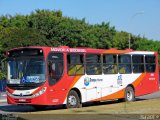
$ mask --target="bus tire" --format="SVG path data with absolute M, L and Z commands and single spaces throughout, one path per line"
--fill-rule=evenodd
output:
M 125 99 L 123 99 L 127 102 L 130 102 L 135 100 L 135 94 L 134 89 L 130 86 L 128 86 L 125 91 Z
M 72 90 L 71 90 L 68 95 L 67 100 L 66 106 L 67 110 L 69 108 L 77 108 L 82 107 L 82 105 L 79 97 L 76 91 Z

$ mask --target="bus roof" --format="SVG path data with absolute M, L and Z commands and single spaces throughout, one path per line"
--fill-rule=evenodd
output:
M 42 50 L 48 49 L 49 51 L 60 52 L 64 52 L 79 53 L 102 53 L 106 54 L 104 53 L 109 54 L 153 54 L 156 52 L 150 51 L 136 51 L 132 49 L 119 50 L 115 48 L 105 49 L 99 49 L 91 48 L 83 47 L 79 47 L 71 48 L 67 46 L 52 47 L 44 46 L 28 46 L 26 47 L 22 47 L 14 48 L 8 51 L 8 52 L 16 50 L 25 49 L 32 49 L 30 48 L 37 49 L 44 49 Z

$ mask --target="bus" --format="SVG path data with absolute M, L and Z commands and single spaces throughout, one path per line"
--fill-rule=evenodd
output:
M 82 103 L 89 102 L 100 102 L 110 100 L 130 101 L 134 101 L 135 97 L 144 95 L 149 94 L 155 92 L 159 90 L 159 82 L 158 59 L 158 53 L 150 51 L 135 51 L 131 49 L 122 50 L 118 50 L 114 48 L 108 49 L 99 49 L 76 47 L 78 48 L 69 48 L 68 46 L 50 47 L 32 46 L 27 47 L 23 47 L 12 49 L 7 52 L 7 89 L 7 98 L 8 104 L 27 105 L 32 105 L 36 108 L 39 108 L 43 106 L 58 105 L 64 105 L 68 108 L 77 108 L 82 106 Z

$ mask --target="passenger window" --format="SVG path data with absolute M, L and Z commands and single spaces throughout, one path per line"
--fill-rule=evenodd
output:
M 48 57 L 48 68 L 49 80 L 49 84 L 52 85 L 59 81 L 63 74 L 64 65 L 63 62 L 63 54 L 61 53 L 50 53 Z
M 86 73 L 89 75 L 97 75 L 102 74 L 102 68 L 101 59 L 101 55 L 93 54 L 87 54 L 86 57 Z
M 122 74 L 127 74 L 131 73 L 131 56 L 129 55 L 119 55 L 118 58 L 118 63 L 119 67 L 118 65 L 119 73 Z
M 143 73 L 144 71 L 144 56 L 142 55 L 132 55 L 133 71 L 133 73 Z
M 84 73 L 84 57 L 83 59 L 84 55 L 82 54 L 68 54 L 67 57 L 67 61 L 68 71 L 68 75 L 83 75 Z
M 117 63 L 117 55 L 105 54 L 107 55 L 103 55 L 103 73 L 106 74 L 117 74 L 118 72 L 117 68 L 118 70 Z
M 156 60 L 154 55 L 146 55 L 145 58 L 145 59 L 146 72 L 155 72 L 156 68 Z

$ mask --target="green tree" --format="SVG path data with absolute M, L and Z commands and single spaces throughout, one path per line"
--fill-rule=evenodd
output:
M 3 40 L 2 45 L 3 52 L 4 51 L 6 51 L 10 49 L 18 47 L 31 46 L 40 45 L 44 46 L 46 45 L 46 41 L 45 36 L 41 35 L 40 32 L 36 31 L 38 30 L 28 28 L 26 29 L 16 29 L 10 30 L 10 32 L 9 33 L 5 33 L 1 39 L 2 42 Z
M 116 33 L 113 39 L 113 44 L 112 42 L 113 47 L 117 48 L 118 49 L 124 49 L 128 48 L 128 44 L 129 34 L 126 32 L 120 31 L 122 32 L 116 32 Z

